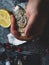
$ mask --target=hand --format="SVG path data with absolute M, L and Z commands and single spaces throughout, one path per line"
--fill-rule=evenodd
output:
M 16 38 L 24 40 L 28 39 L 28 41 L 31 37 L 32 39 L 32 35 L 30 38 L 28 38 L 29 32 L 32 26 L 32 24 L 33 24 L 36 17 L 38 13 L 37 10 L 38 1 L 36 0 L 33 2 L 28 2 L 26 9 L 26 14 L 28 21 L 28 22 L 24 30 L 24 37 L 20 36 L 17 30 L 16 26 L 15 22 L 16 24 L 16 22 L 13 15 L 11 15 L 11 29 L 10 30 L 11 32 Z M 34 7 L 33 8 L 33 6 L 34 6 Z
M 37 37 L 43 34 L 43 32 L 46 24 L 46 21 L 47 21 L 47 17 L 41 13 L 41 10 L 39 14 L 38 7 L 39 6 L 40 0 L 29 0 L 28 4 L 27 4 L 27 7 L 26 7 L 26 15 L 28 20 L 28 22 L 24 30 L 24 34 L 25 36 L 29 36 L 30 34 L 29 33 L 31 31 L 32 28 L 33 33 L 32 33 L 33 37 Z M 39 17 L 40 14 L 41 16 Z M 41 15 L 42 14 L 42 15 Z
M 28 21 L 28 22 L 24 30 L 24 34 L 25 36 L 30 34 L 29 33 L 29 32 L 32 27 L 34 24 L 36 17 L 38 14 L 37 8 L 39 3 L 39 0 L 34 0 L 30 2 L 31 1 L 29 1 L 26 8 L 26 14 Z
M 16 38 L 20 40 L 26 40 L 24 41 L 29 40 L 33 39 L 32 38 L 32 35 L 29 39 L 28 37 L 19 35 L 19 31 L 18 33 L 16 23 L 14 16 L 12 14 L 11 16 L 11 24 L 10 31 L 15 37 Z
M 26 9 L 26 14 L 28 21 L 28 22 L 24 30 L 24 37 L 20 36 L 17 30 L 16 26 L 15 22 L 16 23 L 15 19 L 14 18 L 12 14 L 11 16 L 11 33 L 17 38 L 21 40 L 29 40 L 34 38 L 42 34 L 44 30 L 45 24 L 46 26 L 47 17 L 44 15 L 43 15 L 39 17 L 38 14 L 39 16 L 38 10 L 39 0 L 32 0 L 32 2 L 28 2 Z M 32 36 L 29 34 L 30 32 L 30 31 L 34 31 L 33 32 Z M 28 36 L 30 35 L 31 37 Z M 31 29 L 32 29 L 33 30 L 31 30 Z

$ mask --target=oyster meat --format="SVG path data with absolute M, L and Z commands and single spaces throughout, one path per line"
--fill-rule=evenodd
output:
M 24 9 L 20 6 L 19 5 L 17 6 L 13 9 L 13 12 L 17 21 L 16 23 L 18 26 L 18 33 L 19 31 L 21 35 L 23 35 L 24 29 L 27 23 L 27 18 L 25 14 L 26 13 Z

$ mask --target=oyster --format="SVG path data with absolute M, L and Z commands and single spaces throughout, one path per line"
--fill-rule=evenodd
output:
M 24 9 L 20 6 L 16 6 L 13 10 L 15 12 L 13 12 L 17 21 L 16 23 L 18 26 L 18 32 L 20 32 L 21 36 L 23 34 L 25 26 L 26 26 L 27 22 L 27 18 L 25 14 L 26 13 Z

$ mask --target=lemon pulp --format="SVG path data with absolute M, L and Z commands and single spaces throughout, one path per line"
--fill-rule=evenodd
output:
M 5 28 L 8 28 L 11 24 L 10 15 L 8 11 L 4 9 L 0 9 L 0 25 Z

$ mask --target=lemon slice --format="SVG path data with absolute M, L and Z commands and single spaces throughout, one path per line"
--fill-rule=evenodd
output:
M 8 11 L 3 9 L 0 9 L 0 25 L 5 28 L 8 28 L 11 24 L 10 15 Z

